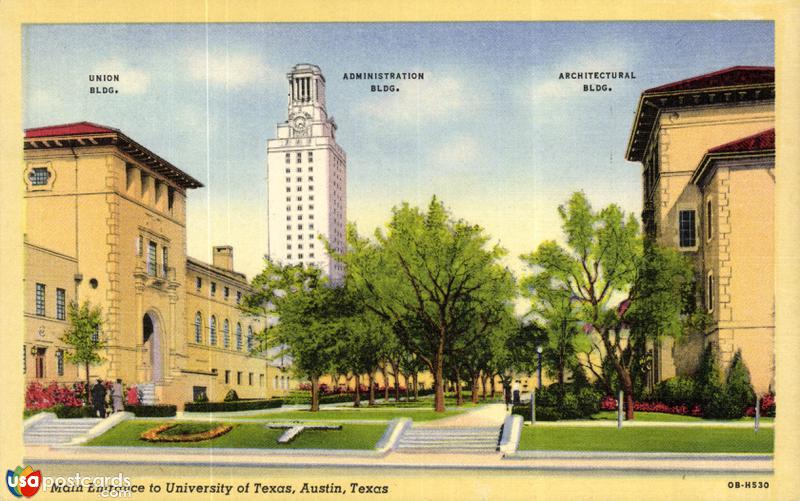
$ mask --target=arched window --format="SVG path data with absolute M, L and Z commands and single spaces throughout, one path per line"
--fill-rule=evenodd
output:
M 230 344 L 229 333 L 229 323 L 228 319 L 225 319 L 223 323 L 223 342 L 224 348 L 229 348 Z
M 247 351 L 250 352 L 253 348 L 253 330 L 251 326 L 248 327 L 247 340 Z
M 195 318 L 194 324 L 195 342 L 198 343 L 202 343 L 202 316 L 200 312 L 197 312 Z
M 212 346 L 217 344 L 217 326 L 216 317 L 212 315 L 210 321 L 210 333 L 209 342 Z
M 236 349 L 237 351 L 241 351 L 243 346 L 242 339 L 242 328 L 240 323 L 237 323 L 236 330 Z

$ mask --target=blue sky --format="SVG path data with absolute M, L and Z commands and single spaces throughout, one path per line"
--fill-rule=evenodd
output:
M 117 128 L 203 182 L 207 187 L 189 192 L 188 252 L 207 261 L 211 245 L 233 244 L 237 268 L 251 276 L 260 269 L 266 246 L 266 140 L 274 137 L 276 124 L 286 119 L 286 72 L 299 61 L 318 64 L 327 78 L 328 111 L 339 124 L 337 139 L 348 154 L 348 217 L 365 233 L 388 220 L 390 208 L 404 200 L 423 206 L 435 193 L 460 217 L 483 226 L 510 251 L 507 263 L 519 271 L 518 255 L 533 249 L 543 240 L 561 237 L 556 208 L 575 190 L 583 189 L 597 208 L 612 202 L 638 214 L 641 208 L 640 165 L 623 160 L 639 94 L 643 89 L 735 65 L 774 65 L 774 27 L 769 22 L 549 23 L 274 24 L 96 25 L 28 25 L 23 30 L 24 126 L 31 127 L 87 120 Z M 368 82 L 342 80 L 343 72 L 424 71 L 423 81 L 396 83 L 399 93 L 371 93 Z M 600 93 L 582 92 L 582 82 L 558 80 L 561 71 L 630 71 L 637 79 L 608 82 L 613 91 Z M 89 74 L 119 73 L 118 95 L 89 95 Z

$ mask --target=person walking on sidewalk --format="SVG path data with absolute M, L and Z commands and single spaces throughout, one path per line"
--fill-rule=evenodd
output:
M 112 398 L 112 409 L 114 413 L 118 412 L 122 412 L 124 410 L 123 399 L 123 391 L 122 380 L 118 378 L 114 384 L 112 388 L 111 394 Z
M 106 389 L 102 382 L 102 380 L 98 378 L 96 384 L 92 387 L 91 391 L 93 406 L 96 414 L 99 414 L 100 418 L 105 418 L 106 416 L 105 400 L 106 396 Z

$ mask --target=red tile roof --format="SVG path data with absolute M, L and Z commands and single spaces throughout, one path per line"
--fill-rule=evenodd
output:
M 708 150 L 708 154 L 719 153 L 744 152 L 750 151 L 769 150 L 775 150 L 775 129 L 773 128 L 747 137 L 743 138 L 712 148 Z
M 40 137 L 48 137 L 91 134 L 100 133 L 114 133 L 119 132 L 119 130 L 89 122 L 81 122 L 73 123 L 35 128 L 25 130 L 25 138 Z
M 701 75 L 645 90 L 645 93 L 654 93 L 680 91 L 755 84 L 770 83 L 774 82 L 774 67 L 747 66 L 735 66 L 732 67 Z

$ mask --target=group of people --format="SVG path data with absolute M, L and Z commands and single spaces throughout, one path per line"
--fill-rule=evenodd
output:
M 92 405 L 96 415 L 102 418 L 107 417 L 107 408 L 109 403 L 111 408 L 111 413 L 121 412 L 124 410 L 123 399 L 123 387 L 121 379 L 117 379 L 110 389 L 110 402 L 108 401 L 109 393 L 102 379 L 98 378 L 96 383 L 91 388 L 91 393 Z
M 503 386 L 504 392 L 504 398 L 507 409 L 510 409 L 511 405 L 518 405 L 521 403 L 520 396 L 520 392 L 519 381 L 514 381 L 513 386 L 507 382 L 504 382 Z

